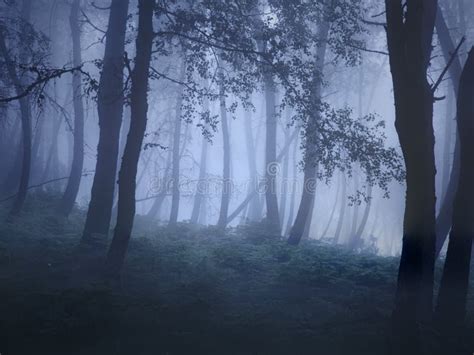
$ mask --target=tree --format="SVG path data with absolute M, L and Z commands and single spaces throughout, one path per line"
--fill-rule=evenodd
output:
M 474 47 L 470 52 L 461 76 L 458 93 L 457 112 L 458 129 L 460 148 L 460 170 L 459 181 L 453 205 L 453 223 L 449 238 L 448 249 L 441 282 L 436 311 L 436 315 L 439 325 L 447 332 L 446 337 L 455 335 L 464 324 L 465 313 L 469 283 L 469 278 L 472 244 L 474 236 L 474 187 L 472 183 L 474 176 L 474 166 L 472 158 L 472 154 L 474 147 L 474 107 L 472 99 L 474 95 Z
M 219 92 L 220 114 L 222 131 L 223 141 L 223 178 L 222 185 L 221 204 L 217 226 L 223 229 L 227 224 L 228 211 L 231 195 L 230 163 L 230 140 L 227 113 L 226 100 L 226 96 L 224 82 L 225 78 L 223 64 L 221 59 L 218 64 L 219 68 L 219 74 L 220 78 L 219 83 Z
M 148 102 L 147 97 L 149 72 L 154 34 L 153 29 L 153 19 L 154 1 L 146 0 L 139 0 L 138 7 L 139 11 L 138 30 L 136 41 L 136 52 L 135 65 L 131 75 L 132 82 L 131 87 L 130 102 L 131 114 L 130 127 L 119 174 L 118 215 L 113 238 L 108 252 L 106 264 L 106 272 L 111 276 L 118 276 L 122 267 L 126 253 L 134 221 L 136 204 L 135 199 L 137 169 L 143 142 L 147 121 Z
M 124 96 L 124 75 L 125 33 L 128 14 L 129 0 L 112 0 L 109 17 L 104 56 L 98 91 L 99 140 L 97 150 L 97 159 L 88 211 L 81 242 L 86 243 L 90 242 L 94 234 L 108 235 L 113 205 L 119 146 L 119 138 L 122 119 Z
M 437 0 L 409 1 L 402 5 L 402 0 L 386 0 L 387 38 L 395 104 L 395 125 L 404 158 L 406 171 L 406 193 L 402 252 L 400 261 L 393 319 L 395 335 L 402 335 L 400 346 L 407 351 L 417 351 L 420 346 L 418 335 L 418 322 L 428 319 L 432 311 L 435 241 L 435 176 L 436 172 L 434 152 L 433 111 L 433 91 L 427 80 L 427 70 L 430 62 L 431 44 L 436 16 Z
M 175 115 L 173 134 L 172 161 L 172 171 L 171 175 L 172 191 L 171 190 L 172 197 L 172 201 L 169 222 L 169 226 L 177 224 L 179 210 L 180 196 L 180 190 L 179 186 L 180 182 L 180 163 L 181 159 L 180 148 L 181 128 L 184 90 L 183 86 L 179 84 L 178 91 L 178 95 L 176 100 Z M 180 66 L 180 81 L 183 82 L 186 74 L 186 58 L 184 58 Z M 185 56 L 187 55 L 183 52 Z
M 314 204 L 316 183 L 318 167 L 317 150 L 317 143 L 318 137 L 317 126 L 317 122 L 320 118 L 319 112 L 315 110 L 314 114 L 307 118 L 304 135 L 305 140 L 304 165 L 304 171 L 303 190 L 301 200 L 294 224 L 292 228 L 287 242 L 292 245 L 298 245 L 303 235 L 306 225 L 310 223 L 311 218 L 312 206 Z M 313 82 L 310 88 L 310 92 L 311 100 L 317 103 L 321 103 L 322 93 L 322 76 L 326 54 L 329 29 L 329 24 L 326 19 L 323 19 L 318 31 L 318 35 L 320 42 L 316 53 L 315 70 L 313 74 Z
M 26 198 L 30 178 L 31 162 L 32 137 L 31 124 L 31 111 L 30 100 L 27 96 L 19 98 L 19 102 L 21 115 L 23 151 L 22 156 L 22 164 L 20 182 L 17 195 L 10 212 L 11 215 L 17 215 L 21 210 Z M 28 84 L 28 79 L 26 75 L 19 75 L 14 62 L 9 53 L 6 43 L 6 29 L 2 24 L 0 27 L 0 51 L 4 59 L 9 77 L 15 88 L 16 94 L 20 96 Z M 21 64 L 26 65 L 29 56 L 27 47 L 28 41 L 28 27 L 25 23 L 29 22 L 31 14 L 31 10 L 32 0 L 24 0 L 22 3 L 21 14 L 23 23 L 20 31 L 22 43 L 20 50 L 19 60 Z
M 71 212 L 75 202 L 81 181 L 84 157 L 84 111 L 82 99 L 82 77 L 80 72 L 76 71 L 72 75 L 74 117 L 74 139 L 73 156 L 70 175 L 67 186 L 59 206 L 59 210 L 61 214 L 67 217 Z M 80 4 L 80 0 L 74 0 L 71 7 L 71 11 L 69 20 L 71 29 L 73 50 L 73 64 L 76 68 L 82 65 L 81 50 L 81 31 L 79 22 Z

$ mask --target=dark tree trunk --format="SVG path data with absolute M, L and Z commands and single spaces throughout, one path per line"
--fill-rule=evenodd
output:
M 436 172 L 434 150 L 433 113 L 433 93 L 427 79 L 427 69 L 430 63 L 431 45 L 436 14 L 437 0 L 409 1 L 403 5 L 401 0 L 386 0 L 387 37 L 395 103 L 395 124 L 405 162 L 406 172 L 406 194 L 402 248 L 393 316 L 394 336 L 397 352 L 405 351 L 420 352 L 419 323 L 428 320 L 431 316 L 433 291 L 435 243 L 436 239 L 435 228 L 436 199 L 435 192 L 435 176 Z
M 181 126 L 182 120 L 181 116 L 182 114 L 183 92 L 183 87 L 179 86 L 178 91 L 179 89 L 175 110 L 176 114 L 174 123 L 173 138 L 172 167 L 171 181 L 172 183 L 172 192 L 171 190 L 172 197 L 169 224 L 171 226 L 177 224 L 179 210 L 180 198 L 180 190 L 179 186 L 180 182 L 179 180 L 181 155 L 180 150 Z M 183 83 L 185 76 L 186 66 L 186 62 L 184 59 L 180 69 L 180 79 Z
M 146 0 L 139 0 L 138 5 L 139 12 L 138 31 L 136 42 L 136 51 L 135 66 L 131 75 L 132 79 L 130 103 L 131 113 L 130 129 L 127 138 L 119 174 L 118 216 L 113 238 L 108 252 L 106 264 L 106 272 L 111 276 L 116 276 L 120 273 L 125 257 L 133 225 L 136 206 L 135 198 L 137 169 L 144 136 L 146 129 L 148 105 L 147 95 L 148 87 L 148 78 L 154 34 L 153 27 L 154 1 Z
M 228 212 L 231 194 L 230 164 L 230 142 L 227 112 L 225 97 L 224 77 L 223 68 L 221 68 L 219 87 L 220 113 L 223 139 L 223 174 L 222 189 L 220 211 L 217 226 L 222 229 L 226 227 L 227 223 Z M 223 65 L 222 61 L 219 65 Z
M 317 157 L 316 145 L 318 132 L 317 131 L 317 122 L 319 119 L 319 113 L 315 112 L 313 116 L 309 117 L 306 125 L 305 136 L 304 171 L 304 178 L 302 195 L 301 200 L 295 221 L 290 233 L 288 240 L 289 245 L 298 245 L 303 235 L 306 224 L 309 223 L 311 207 L 314 202 L 315 196 L 316 179 L 317 169 L 316 165 Z M 317 103 L 321 102 L 322 88 L 322 80 L 321 76 L 323 72 L 327 45 L 327 39 L 329 32 L 329 24 L 323 20 L 318 31 L 318 37 L 321 43 L 317 49 L 316 58 L 316 66 L 313 81 L 313 86 L 311 94 L 313 101 Z
M 11 215 L 15 215 L 19 214 L 23 206 L 27 193 L 30 178 L 31 162 L 32 139 L 31 124 L 31 109 L 29 97 L 24 97 L 19 100 L 22 128 L 22 143 L 23 149 L 20 182 L 17 194 L 10 213 Z M 27 83 L 27 78 L 23 77 L 19 77 L 14 64 L 10 56 L 6 45 L 4 29 L 0 27 L 0 51 L 5 61 L 6 68 L 10 79 L 14 85 L 17 96 L 23 92 L 23 88 Z M 24 21 L 29 22 L 31 13 L 32 0 L 24 0 L 22 4 L 21 15 Z M 26 64 L 28 56 L 28 44 L 24 42 L 20 49 L 20 60 L 21 64 Z M 27 36 L 22 30 L 22 39 L 27 42 Z
M 449 181 L 445 196 L 442 202 L 439 213 L 436 220 L 436 246 L 435 257 L 439 256 L 447 237 L 452 224 L 453 212 L 453 203 L 459 179 L 460 165 L 460 151 L 458 135 L 456 135 L 453 164 Z M 450 61 L 451 57 L 455 51 L 455 46 L 440 8 L 438 10 L 436 20 L 436 29 L 441 47 L 446 63 Z M 459 82 L 462 70 L 460 59 L 457 55 L 449 67 L 449 72 L 453 86 L 455 97 L 457 98 L 458 94 Z
M 82 80 L 80 72 L 73 72 L 73 87 L 74 124 L 74 141 L 73 156 L 70 175 L 67 186 L 59 207 L 59 210 L 62 215 L 67 217 L 71 212 L 75 202 L 80 185 L 83 167 L 84 155 L 84 111 L 82 99 Z M 81 32 L 79 20 L 80 6 L 80 0 L 74 0 L 72 4 L 70 16 L 70 24 L 72 36 L 73 54 L 73 62 L 74 66 L 79 66 L 82 64 L 81 51 Z
M 125 35 L 128 13 L 129 0 L 112 0 L 110 11 L 102 71 L 100 78 L 98 95 L 99 139 L 97 151 L 97 159 L 89 206 L 82 238 L 82 243 L 88 243 L 92 238 L 94 234 L 108 235 L 110 225 L 116 179 L 120 129 L 122 120 L 124 96 L 123 92 L 125 40 Z
M 452 140 L 454 132 L 453 128 L 454 122 L 453 114 L 454 102 L 454 95 L 448 92 L 447 97 L 445 116 L 444 136 L 443 159 L 442 164 L 443 164 L 441 184 L 441 201 L 444 201 L 446 197 L 449 181 L 450 176 L 452 161 L 451 156 L 453 153 L 452 151 L 453 147 Z M 437 236 L 438 239 L 438 233 Z
M 470 52 L 460 80 L 457 105 L 458 131 L 460 143 L 460 175 L 453 208 L 453 222 L 443 274 L 440 286 L 436 315 L 442 328 L 451 332 L 457 331 L 464 323 L 467 295 L 469 284 L 469 277 L 472 245 L 474 234 L 474 187 L 472 183 L 474 179 L 474 164 L 472 156 L 474 149 L 474 106 L 473 102 L 474 92 L 474 47 Z

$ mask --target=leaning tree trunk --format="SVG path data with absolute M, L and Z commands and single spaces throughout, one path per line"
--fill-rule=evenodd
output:
M 151 58 L 153 40 L 154 36 L 153 27 L 154 1 L 146 0 L 139 0 L 138 7 L 139 11 L 138 30 L 136 42 L 136 51 L 135 66 L 131 75 L 132 79 L 131 90 L 131 100 L 130 104 L 131 112 L 130 128 L 127 138 L 119 174 L 118 215 L 113 239 L 108 252 L 106 264 L 106 272 L 111 276 L 118 276 L 123 265 L 133 225 L 136 206 L 135 198 L 137 169 L 144 136 L 146 129 L 148 105 L 147 97 L 148 85 L 148 76 Z
M 459 331 L 459 327 L 464 325 L 469 278 L 472 245 L 474 234 L 474 177 L 474 163 L 472 155 L 474 148 L 474 106 L 473 102 L 474 92 L 474 46 L 470 52 L 460 80 L 457 108 L 458 131 L 460 143 L 460 171 L 459 182 L 453 206 L 453 222 L 443 274 L 440 286 L 436 315 L 442 328 L 452 333 Z
M 305 226 L 311 223 L 311 219 L 310 212 L 315 199 L 315 189 L 317 176 L 317 169 L 316 162 L 317 158 L 316 145 L 318 132 L 317 131 L 317 122 L 320 118 L 318 112 L 314 112 L 312 116 L 308 117 L 308 121 L 306 125 L 305 136 L 304 171 L 304 178 L 302 195 L 301 200 L 295 221 L 290 233 L 288 240 L 289 245 L 298 245 L 304 233 Z M 317 104 L 321 101 L 322 89 L 322 80 L 321 76 L 323 72 L 327 45 L 327 40 L 329 32 L 329 25 L 327 21 L 323 21 L 318 31 L 318 37 L 321 41 L 316 54 L 316 71 L 313 76 L 313 88 L 310 94 L 313 102 Z
M 29 184 L 31 165 L 32 136 L 31 127 L 31 108 L 28 96 L 19 99 L 22 128 L 22 133 L 23 149 L 20 182 L 17 194 L 10 213 L 12 215 L 17 215 L 21 210 L 25 201 Z M 4 59 L 6 68 L 10 79 L 14 86 L 17 95 L 22 95 L 24 86 L 27 84 L 27 79 L 19 76 L 14 63 L 7 49 L 5 37 L 6 37 L 5 28 L 0 27 L 0 51 Z M 24 0 L 22 4 L 21 15 L 23 20 L 27 22 L 30 21 L 32 0 Z M 28 56 L 28 45 L 25 41 L 20 48 L 20 64 L 26 64 Z M 22 34 L 22 40 L 27 41 L 27 36 L 24 30 L 21 30 Z
M 179 210 L 180 196 L 179 184 L 180 164 L 181 157 L 180 150 L 181 125 L 182 119 L 183 87 L 180 85 L 178 89 L 178 93 L 175 111 L 176 114 L 174 123 L 173 138 L 172 165 L 172 173 L 171 177 L 172 187 L 172 197 L 169 224 L 171 226 L 177 224 Z M 182 83 L 185 77 L 186 63 L 185 59 L 184 59 L 180 69 L 180 79 Z
M 425 0 L 421 1 L 409 0 L 403 5 L 401 0 L 386 0 L 387 38 L 395 104 L 395 125 L 405 162 L 406 172 L 406 194 L 402 249 L 393 317 L 395 344 L 398 351 L 421 352 L 418 324 L 430 318 L 432 311 L 432 302 L 434 277 L 435 243 L 436 239 L 435 228 L 436 199 L 435 192 L 435 178 L 436 172 L 434 150 L 433 111 L 433 91 L 427 80 L 427 69 L 430 62 L 431 46 L 437 7 L 437 0 Z
M 84 111 L 82 99 L 82 84 L 81 73 L 77 71 L 73 73 L 73 95 L 74 117 L 74 141 L 73 156 L 70 175 L 66 189 L 59 206 L 59 210 L 62 215 L 67 217 L 71 212 L 75 202 L 80 185 L 83 167 L 84 155 Z M 82 64 L 80 40 L 81 33 L 79 21 L 80 4 L 80 0 L 74 0 L 72 6 L 69 20 L 72 34 L 73 56 L 73 62 L 74 66 L 79 66 Z
M 103 67 L 100 78 L 98 94 L 99 139 L 97 151 L 97 159 L 88 211 L 82 238 L 82 243 L 89 243 L 93 238 L 93 234 L 108 235 L 110 225 L 116 179 L 120 130 L 122 119 L 124 98 L 123 79 L 125 44 L 125 35 L 128 13 L 129 0 L 112 0 L 110 10 L 103 63 Z
M 436 244 L 435 257 L 439 256 L 447 237 L 452 224 L 453 212 L 453 203 L 459 179 L 460 165 L 460 149 L 458 135 L 456 135 L 453 164 L 449 181 L 444 198 L 441 205 L 439 213 L 436 220 Z M 455 47 L 448 28 L 442 13 L 441 9 L 438 9 L 436 20 L 436 28 L 444 59 L 448 64 L 455 52 Z M 457 99 L 459 85 L 462 69 L 459 57 L 456 55 L 449 68 L 449 72 L 451 79 L 455 96 Z
M 230 166 L 230 140 L 225 95 L 224 77 L 223 68 L 220 68 L 219 89 L 220 111 L 223 140 L 223 176 L 222 187 L 221 202 L 218 222 L 216 227 L 223 229 L 226 227 L 231 193 Z M 223 65 L 222 61 L 219 65 Z

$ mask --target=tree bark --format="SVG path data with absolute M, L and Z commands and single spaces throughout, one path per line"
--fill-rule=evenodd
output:
M 406 196 L 403 229 L 403 241 L 393 316 L 394 335 L 397 340 L 394 344 L 399 352 L 408 351 L 421 352 L 421 345 L 419 335 L 419 323 L 428 320 L 432 313 L 435 243 L 436 239 L 435 228 L 436 201 L 435 190 L 435 176 L 436 172 L 434 150 L 433 113 L 433 92 L 427 80 L 427 69 L 430 62 L 432 39 L 437 7 L 437 0 L 409 1 L 403 6 L 401 0 L 386 0 L 387 38 L 395 104 L 395 125 L 405 162 L 406 172 Z
M 245 111 L 245 134 L 247 153 L 247 158 L 250 175 L 249 178 L 250 183 L 248 191 L 248 196 L 255 191 L 258 187 L 258 174 L 256 158 L 256 150 L 254 142 L 254 137 L 252 127 L 252 117 L 250 111 Z M 261 213 L 262 207 L 260 204 L 260 198 L 253 198 L 249 204 L 248 214 L 247 214 L 249 221 L 255 222 L 261 220 Z
M 470 52 L 461 77 L 458 95 L 457 111 L 458 123 L 458 131 L 460 143 L 460 175 L 453 208 L 453 223 L 450 235 L 447 254 L 439 293 L 436 314 L 438 320 L 444 330 L 456 331 L 464 324 L 467 295 L 469 284 L 469 277 L 472 245 L 474 234 L 474 187 L 472 183 L 474 179 L 474 167 L 472 155 L 474 148 L 474 107 L 472 99 L 474 95 L 474 47 Z
M 17 215 L 21 212 L 27 193 L 30 178 L 31 162 L 32 139 L 31 124 L 31 110 L 30 101 L 27 95 L 19 100 L 22 128 L 22 141 L 23 149 L 20 182 L 17 195 L 10 211 L 11 216 Z M 0 51 L 5 61 L 6 68 L 10 79 L 18 96 L 23 92 L 23 87 L 27 84 L 27 80 L 24 76 L 20 77 L 10 56 L 6 45 L 5 36 L 6 29 L 0 27 Z M 30 21 L 32 0 L 24 0 L 22 4 L 21 15 L 23 20 L 27 22 Z M 22 44 L 20 50 L 20 63 L 26 65 L 28 56 L 27 42 Z M 25 30 L 20 30 L 24 41 L 28 40 Z
M 436 220 L 436 245 L 435 256 L 438 257 L 446 240 L 452 224 L 453 212 L 453 203 L 459 179 L 460 167 L 460 151 L 458 135 L 456 135 L 453 164 L 449 181 L 445 196 L 442 202 L 439 213 Z M 444 59 L 448 63 L 455 51 L 455 46 L 444 18 L 441 9 L 438 9 L 436 20 L 436 28 Z M 460 59 L 457 55 L 449 68 L 449 72 L 453 86 L 454 94 L 457 99 L 458 93 L 459 83 L 462 71 Z
M 112 0 L 110 10 L 103 63 L 103 67 L 100 78 L 98 94 L 99 138 L 97 153 L 97 159 L 89 206 L 81 243 L 89 243 L 95 234 L 108 235 L 110 225 L 116 179 L 120 129 L 122 120 L 124 97 L 123 91 L 124 81 L 124 73 L 125 34 L 128 14 L 129 0 Z
M 334 244 L 338 244 L 340 240 L 345 214 L 347 204 L 346 193 L 346 189 L 347 189 L 345 172 L 341 172 L 342 176 L 341 181 L 342 188 L 341 197 L 341 207 L 338 219 L 338 222 L 336 230 L 334 237 Z
M 223 229 L 226 227 L 227 223 L 228 212 L 231 194 L 230 163 L 230 142 L 227 112 L 225 97 L 224 77 L 223 68 L 220 68 L 219 91 L 220 108 L 221 124 L 223 140 L 223 178 L 222 185 L 221 202 L 218 222 L 216 227 Z M 220 65 L 224 65 L 221 61 Z
M 172 197 L 169 224 L 171 226 L 177 224 L 179 210 L 180 196 L 179 184 L 180 164 L 181 157 L 180 150 L 181 124 L 182 119 L 181 117 L 182 113 L 183 93 L 183 87 L 179 85 L 175 112 L 176 112 L 173 135 L 172 171 L 171 179 L 172 185 Z M 181 83 L 185 79 L 186 61 L 184 59 L 180 69 L 180 77 Z
M 81 73 L 77 71 L 73 73 L 72 83 L 73 87 L 74 124 L 74 139 L 73 156 L 70 175 L 67 186 L 59 206 L 59 210 L 62 215 L 66 217 L 71 213 L 73 207 L 78 193 L 82 175 L 84 156 L 84 111 L 82 99 L 82 82 Z M 70 18 L 69 18 L 72 36 L 73 54 L 73 65 L 77 67 L 82 64 L 81 49 L 81 32 L 79 20 L 80 6 L 80 0 L 74 0 L 71 9 Z
M 123 265 L 133 225 L 136 206 L 135 200 L 137 169 L 147 123 L 148 102 L 147 98 L 148 84 L 148 76 L 151 58 L 153 40 L 154 36 L 153 27 L 154 1 L 146 0 L 139 0 L 138 5 L 139 16 L 138 23 L 138 32 L 136 42 L 136 51 L 135 66 L 132 73 L 131 96 L 131 115 L 130 128 L 127 138 L 119 174 L 118 215 L 113 238 L 108 252 L 106 264 L 106 272 L 111 276 L 118 276 Z
M 289 208 L 289 212 L 285 231 L 284 236 L 288 236 L 291 231 L 291 228 L 294 222 L 294 213 L 296 196 L 297 178 L 297 158 L 298 146 L 298 142 L 297 140 L 294 144 L 293 151 L 293 164 L 292 189 L 290 197 L 291 199 Z

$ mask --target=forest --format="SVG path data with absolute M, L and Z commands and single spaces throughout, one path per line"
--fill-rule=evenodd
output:
M 474 25 L 474 1 L 461 0 L 0 0 L 0 355 L 109 354 L 255 354 L 474 355 L 474 248 Z

